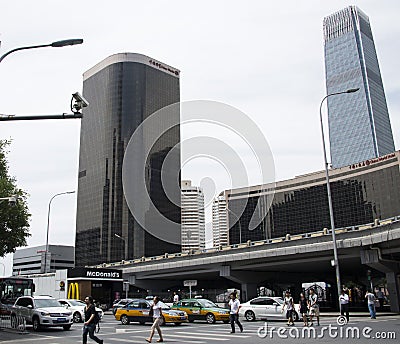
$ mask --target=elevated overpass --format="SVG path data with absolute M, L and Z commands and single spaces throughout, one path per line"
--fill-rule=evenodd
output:
M 124 277 L 131 285 L 155 291 L 179 284 L 188 279 L 196 279 L 205 286 L 229 281 L 239 286 L 244 300 L 256 296 L 258 285 L 263 282 L 296 284 L 300 288 L 303 281 L 331 281 L 335 284 L 335 272 L 331 264 L 333 257 L 331 230 L 325 229 L 321 231 L 260 241 L 185 253 L 169 254 L 101 265 L 99 267 L 117 268 L 122 269 Z M 376 276 L 386 277 L 390 297 L 391 311 L 400 312 L 399 274 L 400 270 L 400 216 L 364 225 L 336 229 L 336 234 L 342 282 L 358 280 L 368 285 L 366 270 L 372 268 Z

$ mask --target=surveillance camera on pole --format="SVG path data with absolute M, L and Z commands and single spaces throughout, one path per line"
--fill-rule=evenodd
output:
M 72 94 L 71 105 L 71 110 L 74 114 L 82 112 L 81 111 L 81 110 L 89 105 L 89 103 L 79 92 L 75 92 L 77 93 Z
M 18 196 L 16 195 L 11 195 L 13 196 L 5 197 L 0 198 L 0 202 L 4 201 L 8 201 L 9 205 L 14 206 L 16 205 L 18 200 Z
M 8 201 L 11 206 L 15 206 L 17 204 L 18 196 L 14 195 L 10 196 L 12 197 L 9 197 Z

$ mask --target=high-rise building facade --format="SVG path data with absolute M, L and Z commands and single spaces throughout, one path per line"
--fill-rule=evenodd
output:
M 325 18 L 323 22 L 326 83 L 327 94 L 344 91 L 351 88 L 361 88 L 357 93 L 328 97 L 328 111 L 331 160 L 334 168 L 341 167 L 391 153 L 395 150 L 392 132 L 386 100 L 377 56 L 369 19 L 362 11 L 355 6 L 350 6 Z
M 213 243 L 213 247 L 225 246 L 229 245 L 229 237 L 228 214 L 227 203 L 225 193 L 223 193 L 217 197 L 213 200 L 212 211 L 212 221 Z
M 126 148 L 133 133 L 155 111 L 180 101 L 179 70 L 144 55 L 131 53 L 123 53 L 110 56 L 83 74 L 83 95 L 91 105 L 85 109 L 81 125 L 77 212 L 76 243 L 76 266 L 84 266 L 154 255 L 169 252 L 181 252 L 180 244 L 167 242 L 147 232 L 135 219 L 127 204 L 123 190 L 122 167 Z M 169 201 L 164 192 L 161 183 L 161 165 L 169 152 L 174 165 L 171 174 L 178 178 L 180 169 L 180 149 L 171 149 L 180 142 L 180 113 L 172 111 L 161 120 L 172 127 L 164 133 L 152 147 L 146 161 L 146 177 L 143 181 L 153 203 L 174 222 L 180 224 L 181 215 L 179 206 Z M 136 149 L 143 152 L 149 140 L 148 133 L 145 129 L 142 135 L 142 143 Z M 138 164 L 137 169 L 145 169 Z M 179 185 L 176 191 L 180 196 Z
M 182 193 L 181 200 L 181 219 L 182 239 L 181 243 L 183 252 L 194 250 L 201 250 L 205 248 L 205 222 L 204 199 L 204 194 L 202 189 L 196 186 L 192 186 L 191 181 L 187 180 L 183 180 L 181 183 L 181 189 Z
M 280 237 L 317 231 L 330 227 L 330 221 L 325 172 L 321 171 L 272 184 L 268 184 L 238 189 L 226 190 L 227 197 L 229 226 L 229 238 L 230 244 L 236 244 L 250 240 L 257 241 Z M 387 155 L 337 169 L 329 170 L 335 226 L 338 228 L 372 223 L 376 219 L 382 220 L 400 215 L 400 152 L 398 151 Z M 262 204 L 269 204 L 265 199 L 273 196 L 273 201 L 269 210 L 264 206 L 257 208 L 258 201 Z M 254 228 L 250 224 L 257 224 Z

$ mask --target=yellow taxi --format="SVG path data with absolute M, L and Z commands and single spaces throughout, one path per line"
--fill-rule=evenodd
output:
M 193 322 L 195 320 L 205 320 L 206 322 L 211 324 L 217 321 L 222 321 L 225 323 L 229 323 L 229 309 L 221 308 L 211 301 L 206 299 L 184 299 L 173 305 L 171 309 L 183 311 L 187 313 L 189 322 Z
M 144 324 L 147 322 L 153 322 L 153 320 L 149 313 L 152 302 L 144 299 L 133 299 L 131 302 L 118 309 L 115 314 L 115 320 L 120 321 L 123 325 L 127 325 L 131 322 L 139 322 L 140 324 Z M 188 318 L 187 314 L 183 311 L 171 309 L 169 306 L 160 301 L 159 302 L 162 308 L 162 320 L 161 325 L 168 323 L 174 323 L 175 325 L 179 325 L 183 322 L 187 322 Z

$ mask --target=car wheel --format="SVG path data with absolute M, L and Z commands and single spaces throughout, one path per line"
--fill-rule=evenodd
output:
M 70 330 L 70 329 L 72 325 L 70 323 L 69 325 L 65 325 L 63 326 L 63 330 L 67 331 Z
M 39 318 L 36 316 L 32 319 L 33 329 L 35 331 L 39 331 L 41 327 Z
M 295 322 L 299 321 L 299 316 L 297 312 L 293 312 L 293 321 Z
M 78 323 L 82 322 L 82 317 L 80 313 L 79 312 L 75 312 L 73 315 L 73 319 L 74 323 Z
M 126 325 L 130 324 L 130 320 L 129 319 L 126 315 L 122 315 L 120 321 L 121 319 L 121 323 L 124 325 Z
M 215 317 L 212 313 L 208 313 L 206 316 L 206 319 L 207 323 L 212 324 L 214 324 L 216 321 Z
M 245 319 L 248 321 L 254 321 L 256 320 L 255 313 L 252 311 L 246 311 L 245 315 Z
M 194 319 L 189 319 L 189 321 L 188 319 L 189 323 L 193 323 L 194 321 Z

